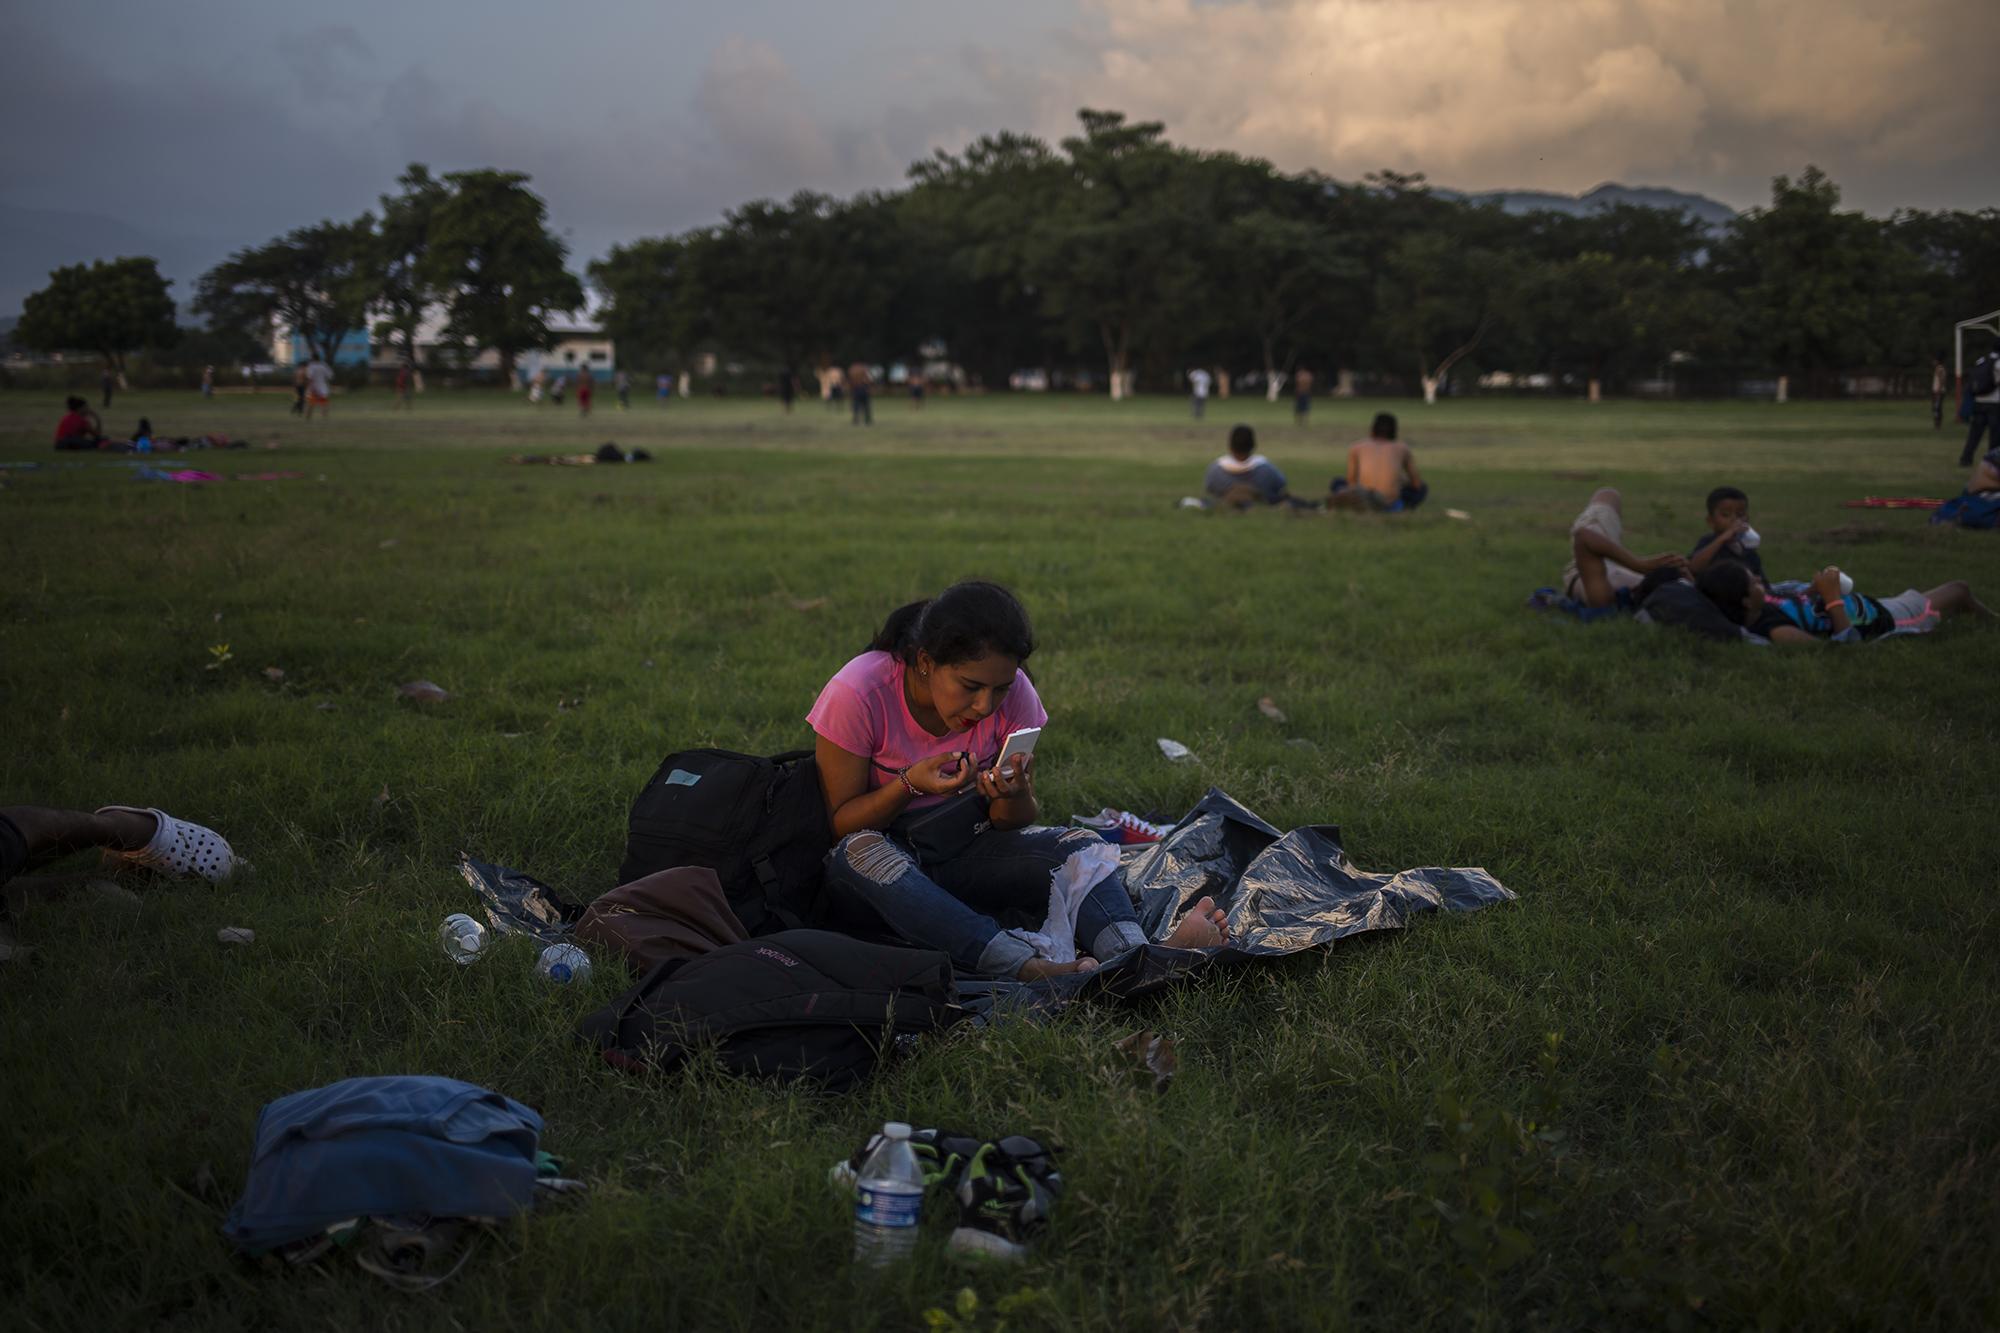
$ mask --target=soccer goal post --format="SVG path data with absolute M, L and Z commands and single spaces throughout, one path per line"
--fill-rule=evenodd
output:
M 1981 316 L 1957 322 L 1954 329 L 1954 371 L 1957 383 L 1962 383 L 1964 374 L 1963 339 L 1968 330 L 1988 331 L 2000 339 L 2000 309 Z

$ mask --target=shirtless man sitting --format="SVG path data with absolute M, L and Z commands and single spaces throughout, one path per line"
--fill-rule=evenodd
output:
M 1387 412 L 1376 415 L 1368 438 L 1349 447 L 1346 476 L 1333 481 L 1328 502 L 1329 508 L 1370 510 L 1377 512 L 1404 512 L 1415 508 L 1427 497 L 1429 489 L 1417 470 L 1409 446 L 1397 440 L 1398 426 L 1396 416 Z

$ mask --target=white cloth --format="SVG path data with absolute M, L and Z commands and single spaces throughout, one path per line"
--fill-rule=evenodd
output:
M 1209 395 L 1212 382 L 1212 377 L 1207 370 L 1198 368 L 1189 372 L 1188 378 L 1195 398 L 1204 399 Z
M 1216 465 L 1233 474 L 1247 474 L 1263 466 L 1270 465 L 1267 456 L 1257 454 L 1246 460 L 1239 460 L 1229 454 L 1224 454 L 1216 460 Z
M 1039 931 L 1013 930 L 1009 932 L 1033 948 L 1039 957 L 1058 963 L 1069 963 L 1077 960 L 1075 926 L 1078 909 L 1087 895 L 1118 869 L 1120 862 L 1119 848 L 1101 841 L 1068 857 L 1052 874 L 1047 916 Z
M 332 377 L 332 370 L 326 363 L 315 360 L 306 366 L 306 373 L 309 389 L 312 394 L 324 398 L 329 394 Z

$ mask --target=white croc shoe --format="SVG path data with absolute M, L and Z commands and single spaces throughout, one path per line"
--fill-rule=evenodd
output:
M 143 866 L 174 876 L 199 876 L 212 884 L 219 883 L 247 867 L 223 837 L 205 826 L 179 820 L 158 809 L 107 805 L 96 813 L 121 812 L 153 815 L 157 822 L 155 834 L 145 847 L 135 851 L 107 852 L 108 856 L 128 864 Z

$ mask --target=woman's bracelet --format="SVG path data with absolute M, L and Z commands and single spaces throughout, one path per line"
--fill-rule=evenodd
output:
M 896 771 L 899 780 L 909 796 L 914 798 L 922 795 L 908 779 L 908 765 Z

